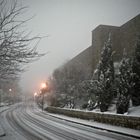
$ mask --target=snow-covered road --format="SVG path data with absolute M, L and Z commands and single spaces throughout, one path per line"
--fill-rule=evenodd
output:
M 47 112 L 43 112 L 36 108 L 33 103 L 25 102 L 27 103 L 23 103 L 15 105 L 1 113 L 1 120 L 0 120 L 4 128 L 6 135 L 7 136 L 1 137 L 0 136 L 0 140 L 134 140 L 136 138 L 133 138 L 105 131 L 104 131 L 89 127 L 83 125 L 70 122 L 48 115 Z

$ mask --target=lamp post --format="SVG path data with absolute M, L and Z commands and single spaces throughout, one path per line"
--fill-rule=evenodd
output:
M 42 112 L 44 109 L 44 95 L 47 89 L 47 87 L 46 83 L 42 83 L 41 85 L 41 89 L 42 99 Z

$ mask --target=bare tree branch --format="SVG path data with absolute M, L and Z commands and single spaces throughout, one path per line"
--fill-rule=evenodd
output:
M 39 59 L 40 57 L 46 55 L 44 54 L 39 54 L 37 51 L 37 47 L 42 38 L 45 38 L 43 37 L 38 36 L 32 37 L 28 37 L 30 36 L 30 32 L 27 33 L 23 27 L 26 23 L 27 21 L 31 20 L 31 18 L 23 20 L 23 18 L 21 21 L 21 16 L 27 9 L 27 7 L 19 7 L 17 0 L 11 0 L 10 2 L 7 0 L 0 0 L 0 80 L 3 79 L 13 78 L 18 79 L 17 78 L 21 72 L 25 71 L 24 70 L 22 66 L 28 63 L 30 63 Z M 34 46 L 32 46 L 32 42 L 33 43 L 36 42 Z M 10 7 L 9 5 L 10 3 Z

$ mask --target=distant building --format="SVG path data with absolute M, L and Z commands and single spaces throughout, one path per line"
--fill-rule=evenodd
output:
M 121 26 L 120 27 L 114 26 L 104 25 L 100 25 L 93 30 L 92 33 L 92 45 L 88 48 L 79 54 L 67 63 L 64 67 L 70 67 L 74 65 L 75 66 L 80 68 L 78 69 L 83 69 L 85 72 L 87 76 L 86 77 L 87 79 L 91 78 L 93 73 L 95 70 L 100 59 L 100 55 L 105 42 L 106 41 L 107 41 L 109 33 L 111 33 L 111 38 L 113 49 L 114 53 L 115 52 L 114 56 L 114 60 L 115 62 L 119 62 L 121 60 L 123 52 L 124 47 L 125 48 L 128 56 L 131 57 L 133 54 L 135 49 L 135 45 L 138 33 L 139 35 L 140 33 L 140 14 L 135 17 Z

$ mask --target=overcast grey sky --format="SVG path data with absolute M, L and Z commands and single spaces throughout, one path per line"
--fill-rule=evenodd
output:
M 49 35 L 49 37 L 45 38 L 40 42 L 38 50 L 41 52 L 50 52 L 46 56 L 40 59 L 40 60 L 29 65 L 28 71 L 23 74 L 20 83 L 24 90 L 29 90 L 33 92 L 37 90 L 40 86 L 41 82 L 46 80 L 53 71 L 53 70 L 72 58 L 91 45 L 91 32 L 94 28 L 100 24 L 105 24 L 119 26 L 123 24 L 140 13 L 140 0 L 21 0 L 22 4 L 29 7 L 27 14 L 26 12 L 27 17 L 34 15 L 36 15 L 27 25 L 28 28 L 34 35 L 39 34 L 43 36 Z

